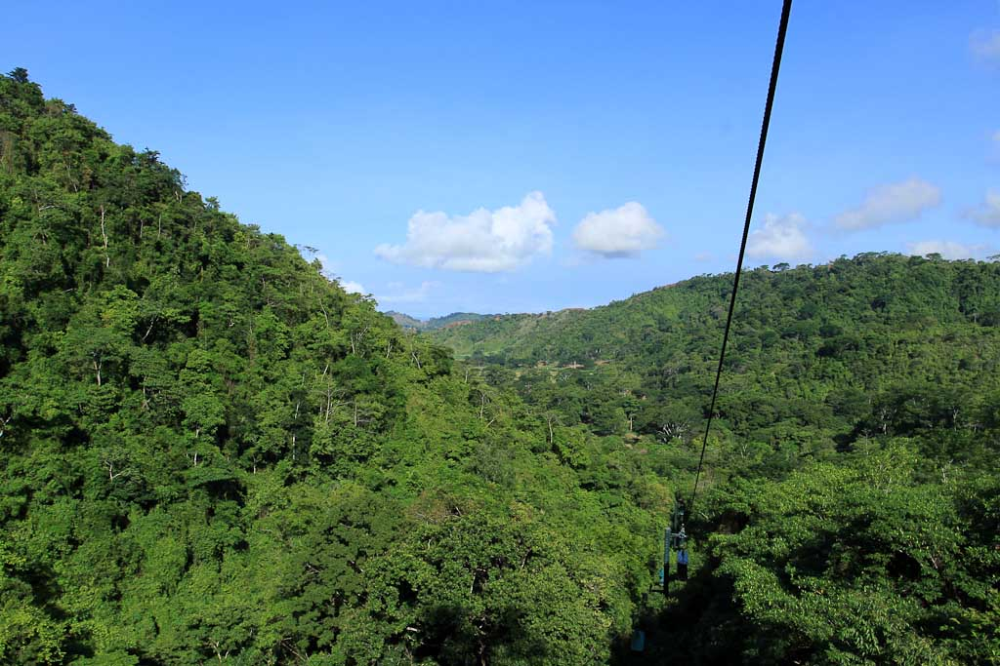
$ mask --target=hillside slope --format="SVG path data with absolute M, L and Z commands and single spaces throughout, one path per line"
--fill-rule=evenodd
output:
M 664 613 L 642 623 L 652 635 L 662 636 L 643 663 L 656 664 L 682 657 L 694 663 L 994 663 L 1000 653 L 1000 634 L 991 623 L 1000 619 L 1000 402 L 1000 263 L 867 254 L 821 266 L 773 273 L 763 268 L 748 273 L 742 288 L 701 486 L 702 496 L 688 533 L 712 533 L 705 545 L 712 562 Z M 592 310 L 506 316 L 432 334 L 433 339 L 451 345 L 498 390 L 514 390 L 543 413 L 562 456 L 582 470 L 593 470 L 590 451 L 558 436 L 567 430 L 633 443 L 656 473 L 690 494 L 721 341 L 731 275 L 699 277 Z
M 925 321 L 940 325 L 976 324 L 987 328 L 1000 326 L 1000 262 L 947 261 L 935 256 L 926 258 L 876 253 L 868 253 L 814 267 L 803 266 L 778 272 L 762 268 L 747 272 L 737 305 L 735 334 L 741 347 L 760 340 L 760 334 L 771 330 L 786 338 L 815 341 L 835 337 L 832 326 L 857 325 L 879 331 L 920 327 Z M 724 316 L 732 274 L 697 277 L 592 309 L 572 309 L 540 314 L 499 315 L 456 330 L 440 331 L 434 337 L 454 348 L 461 357 L 503 355 L 506 362 L 522 366 L 538 363 L 590 363 L 600 360 L 626 359 L 667 341 L 667 337 L 698 337 L 699 330 L 714 331 Z M 797 322 L 806 322 L 800 335 L 792 330 Z M 765 335 L 765 348 L 776 343 Z
M 720 408 L 721 424 L 740 436 L 772 443 L 811 428 L 827 439 L 890 429 L 885 411 L 900 412 L 908 398 L 918 401 L 928 420 L 948 424 L 956 418 L 972 418 L 1000 389 L 1000 263 L 868 254 L 823 265 L 774 273 L 761 268 L 747 273 L 741 292 L 726 364 Z M 553 409 L 575 394 L 574 406 L 561 409 L 564 422 L 588 422 L 605 434 L 633 428 L 641 432 L 695 432 L 711 388 L 723 328 L 731 275 L 695 278 L 592 310 L 505 316 L 431 334 L 435 340 L 449 345 L 476 364 L 516 370 L 519 383 L 532 386 L 534 403 Z M 562 387 L 556 397 L 545 397 L 554 382 Z
M 464 663 L 513 663 L 530 654 L 549 664 L 607 663 L 617 638 L 630 630 L 641 578 L 656 547 L 634 537 L 653 530 L 653 516 L 622 497 L 611 508 L 604 497 L 581 487 L 576 473 L 549 450 L 542 427 L 515 398 L 453 371 L 449 352 L 405 333 L 364 298 L 346 293 L 278 236 L 240 223 L 215 202 L 183 188 L 181 176 L 151 152 L 124 147 L 60 100 L 46 100 L 22 70 L 0 78 L 0 662 L 7 664 L 341 664 Z

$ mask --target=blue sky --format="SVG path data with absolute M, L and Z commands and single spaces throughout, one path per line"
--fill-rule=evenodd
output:
M 733 270 L 781 2 L 475 2 L 267 3 L 145 2 L 31 3 L 17 9 L 17 28 L 4 31 L 6 69 L 24 65 L 49 96 L 64 98 L 123 142 L 158 150 L 198 190 L 248 222 L 319 250 L 332 273 L 373 293 L 383 307 L 428 317 L 454 311 L 519 312 L 596 305 L 698 274 Z M 983 257 L 1000 252 L 1000 4 L 995 0 L 883 0 L 876 2 L 797 0 L 793 9 L 748 259 L 752 264 L 813 263 L 872 249 Z

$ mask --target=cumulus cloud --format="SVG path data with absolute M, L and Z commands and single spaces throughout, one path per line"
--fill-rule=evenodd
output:
M 440 282 L 430 281 L 425 281 L 415 288 L 408 288 L 401 283 L 394 282 L 387 285 L 391 292 L 385 295 L 377 296 L 376 299 L 379 303 L 415 303 L 424 302 L 434 288 L 440 285 Z
M 784 216 L 769 214 L 765 215 L 763 226 L 752 231 L 748 238 L 747 255 L 756 259 L 800 260 L 809 257 L 814 250 L 805 234 L 806 220 L 800 213 L 792 213 Z
M 969 46 L 971 51 L 977 58 L 987 61 L 1000 62 L 1000 30 L 977 30 L 970 35 Z
M 938 254 L 945 259 L 953 260 L 971 258 L 985 255 L 990 249 L 984 244 L 970 245 L 950 241 L 936 240 L 928 240 L 907 244 L 908 253 L 912 255 L 923 256 L 930 254 Z
M 348 293 L 358 294 L 363 295 L 368 293 L 361 283 L 353 281 L 340 281 L 341 288 Z
M 664 235 L 664 230 L 649 214 L 643 206 L 636 202 L 629 202 L 616 209 L 589 213 L 576 227 L 573 233 L 574 242 L 579 249 L 607 258 L 616 258 L 636 256 L 644 250 L 652 249 Z
M 376 255 L 390 262 L 445 270 L 494 273 L 512 271 L 530 261 L 533 257 L 550 253 L 553 245 L 552 225 L 556 222 L 555 214 L 546 202 L 542 193 L 536 191 L 528 194 L 519 205 L 504 207 L 491 211 L 481 208 L 465 216 L 459 215 L 451 216 L 443 212 L 419 211 L 409 219 L 406 243 L 399 245 L 381 244 L 375 250 Z
M 986 195 L 985 202 L 978 207 L 967 212 L 967 216 L 983 227 L 1000 229 L 1000 191 L 996 190 L 990 190 Z
M 941 203 L 941 189 L 916 177 L 902 182 L 882 186 L 870 191 L 861 205 L 838 215 L 834 221 L 837 227 L 844 230 L 859 230 L 877 227 L 887 224 L 910 221 L 920 216 L 924 211 Z

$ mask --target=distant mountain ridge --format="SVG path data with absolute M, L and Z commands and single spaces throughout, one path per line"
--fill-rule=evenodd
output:
M 938 255 L 911 257 L 889 253 L 869 252 L 819 265 L 777 270 L 762 267 L 747 271 L 737 308 L 735 341 L 756 349 L 768 350 L 796 341 L 793 346 L 808 342 L 813 354 L 832 353 L 830 345 L 864 333 L 881 339 L 913 325 L 914 318 L 925 317 L 936 325 L 972 324 L 980 328 L 1000 325 L 1000 304 L 997 261 L 946 261 Z M 451 348 L 458 358 L 493 357 L 517 365 L 595 363 L 602 360 L 643 361 L 652 368 L 663 349 L 680 339 L 702 339 L 724 319 L 725 300 L 731 288 L 732 274 L 698 276 L 590 309 L 567 309 L 553 312 L 509 314 L 477 320 L 468 326 L 433 331 L 435 340 Z M 717 340 L 702 350 L 710 357 L 716 354 Z
M 394 311 L 388 311 L 383 314 L 392 318 L 397 324 L 406 329 L 424 331 L 437 330 L 471 323 L 496 316 L 473 313 L 456 312 L 442 317 L 432 318 L 425 320 L 418 319 L 407 314 Z

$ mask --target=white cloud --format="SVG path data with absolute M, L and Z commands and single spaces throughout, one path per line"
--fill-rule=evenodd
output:
M 989 249 L 986 245 L 981 244 L 975 245 L 967 245 L 951 241 L 935 240 L 929 240 L 907 244 L 908 253 L 912 255 L 923 256 L 930 254 L 939 254 L 945 259 L 953 260 L 971 258 L 985 255 Z
M 337 264 L 326 255 L 311 248 L 305 248 L 309 251 L 319 260 L 322 266 L 321 273 L 329 280 L 336 281 L 345 292 L 350 294 L 367 295 L 369 293 L 361 283 L 350 280 L 345 280 L 337 275 L 334 270 Z
M 328 258 L 328 256 L 322 253 L 316 253 L 315 256 L 321 263 L 324 272 L 330 273 L 335 271 L 336 267 L 336 263 Z
M 993 143 L 997 145 L 998 146 L 1000 146 L 1000 130 L 998 130 L 993 133 L 992 138 Z
M 983 227 L 1000 229 L 1000 190 L 990 190 L 986 195 L 985 202 L 978 207 L 967 212 L 967 216 Z
M 643 206 L 636 202 L 629 202 L 616 209 L 589 213 L 575 228 L 573 238 L 578 248 L 608 258 L 614 258 L 635 256 L 644 250 L 652 249 L 664 235 L 664 230 L 649 214 Z
M 762 228 L 752 231 L 748 238 L 747 253 L 751 258 L 762 259 L 800 260 L 809 257 L 814 250 L 804 232 L 807 222 L 800 213 L 791 213 L 782 217 L 770 213 L 765 216 Z
M 431 281 L 423 281 L 419 287 L 413 288 L 406 288 L 402 283 L 394 282 L 387 285 L 393 293 L 375 297 L 379 303 L 413 303 L 424 302 L 432 290 L 441 284 L 439 282 Z
M 525 264 L 537 255 L 550 254 L 553 243 L 552 226 L 556 221 L 555 214 L 546 202 L 542 193 L 536 191 L 528 194 L 519 205 L 505 207 L 492 211 L 480 208 L 465 216 L 450 216 L 443 212 L 419 211 L 409 219 L 406 243 L 402 245 L 381 244 L 374 250 L 377 256 L 394 263 L 447 270 L 490 273 L 512 271 Z
M 861 205 L 837 216 L 834 222 L 837 227 L 844 230 L 858 230 L 872 228 L 892 223 L 905 222 L 919 217 L 924 210 L 938 205 L 941 201 L 941 189 L 916 177 L 902 182 L 882 186 L 870 191 Z
M 698 262 L 708 262 L 714 260 L 714 255 L 709 252 L 701 252 L 694 255 L 694 260 Z
M 1000 30 L 977 30 L 970 35 L 969 46 L 972 53 L 979 58 L 986 61 L 1000 61 Z
M 340 281 L 340 285 L 343 290 L 348 293 L 359 294 L 363 295 L 368 293 L 366 289 L 360 283 L 353 281 Z

